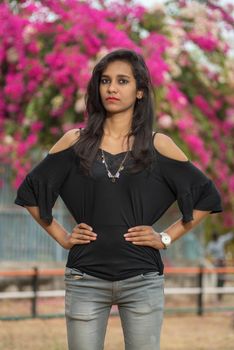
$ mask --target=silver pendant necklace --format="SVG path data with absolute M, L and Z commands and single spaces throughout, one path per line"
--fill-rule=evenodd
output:
M 116 173 L 114 174 L 112 174 L 110 170 L 106 161 L 104 153 L 102 149 L 101 148 L 102 156 L 102 163 L 104 163 L 107 173 L 108 177 L 110 178 L 113 183 L 115 183 L 116 179 L 118 179 L 120 175 L 120 173 L 124 168 L 124 163 L 126 159 L 129 152 L 129 150 L 127 151 L 125 156 L 120 164 L 120 165 Z

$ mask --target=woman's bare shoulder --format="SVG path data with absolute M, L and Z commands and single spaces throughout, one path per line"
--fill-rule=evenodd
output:
M 59 152 L 64 150 L 70 147 L 79 139 L 80 133 L 80 129 L 72 129 L 68 131 L 53 145 L 53 147 L 49 150 L 49 154 L 51 154 Z
M 162 133 L 157 132 L 154 137 L 154 146 L 157 151 L 162 155 L 168 158 L 169 158 L 180 161 L 188 161 L 187 157 L 184 153 L 176 144 L 170 137 Z

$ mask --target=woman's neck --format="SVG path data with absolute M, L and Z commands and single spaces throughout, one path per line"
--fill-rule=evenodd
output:
M 109 152 L 114 154 L 117 153 L 131 149 L 133 142 L 133 136 L 131 136 L 129 140 L 128 138 L 131 128 L 131 121 L 123 119 L 124 118 L 107 118 L 104 123 L 103 131 L 103 135 L 100 146 L 102 148 L 109 151 Z
M 131 129 L 131 127 L 132 119 L 128 118 L 125 119 L 121 118 L 114 118 L 110 117 L 112 118 L 107 118 L 104 123 L 103 132 L 104 135 L 111 138 L 116 139 L 121 139 L 127 137 Z

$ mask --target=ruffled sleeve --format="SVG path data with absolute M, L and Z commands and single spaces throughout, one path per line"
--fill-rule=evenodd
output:
M 21 206 L 38 206 L 39 208 L 40 218 L 49 224 L 53 221 L 52 209 L 59 195 L 62 186 L 68 174 L 71 167 L 72 161 L 74 158 L 75 154 L 72 146 L 64 150 L 56 153 L 48 153 L 43 160 L 32 169 L 30 173 L 28 173 L 18 189 L 14 203 Z
M 211 179 L 210 179 L 190 161 L 181 161 L 169 158 L 161 154 L 156 149 L 156 153 L 160 169 L 162 175 L 164 180 L 170 188 L 177 200 L 179 208 L 182 214 L 182 219 L 185 224 L 193 219 L 193 209 L 204 211 L 210 211 L 210 213 L 217 213 L 222 211 L 222 207 L 220 194 Z

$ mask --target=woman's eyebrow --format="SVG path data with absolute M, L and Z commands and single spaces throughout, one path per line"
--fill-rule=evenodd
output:
M 117 77 L 126 77 L 130 79 L 131 77 L 125 74 L 118 74 Z M 110 76 L 106 74 L 103 74 L 102 77 L 105 77 L 110 78 Z

